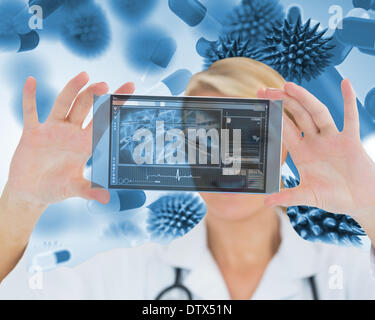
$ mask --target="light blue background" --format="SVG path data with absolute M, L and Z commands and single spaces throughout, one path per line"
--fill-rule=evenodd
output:
M 60 41 L 42 38 L 38 47 L 32 51 L 21 53 L 8 53 L 0 52 L 0 79 L 1 87 L 0 94 L 1 108 L 0 125 L 2 150 L 0 160 L 0 188 L 6 183 L 10 161 L 21 135 L 22 128 L 14 116 L 12 103 L 15 92 L 14 82 L 10 81 L 11 75 L 6 72 L 8 66 L 26 58 L 41 62 L 47 71 L 44 82 L 57 92 L 62 89 L 68 80 L 81 71 L 88 72 L 92 82 L 106 81 L 112 91 L 127 81 L 135 81 L 136 92 L 140 94 L 146 92 L 148 88 L 178 69 L 185 68 L 194 73 L 202 71 L 202 59 L 195 51 L 196 41 L 202 36 L 197 30 L 186 25 L 168 8 L 168 0 L 159 0 L 157 6 L 146 23 L 159 26 L 168 32 L 177 41 L 177 50 L 168 67 L 153 75 L 148 75 L 143 82 L 142 78 L 143 74 L 134 69 L 124 57 L 124 45 L 129 34 L 136 30 L 137 26 L 124 25 L 115 17 L 106 1 L 97 1 L 107 14 L 112 30 L 112 40 L 109 49 L 99 58 L 88 60 L 72 54 Z M 68 248 L 73 254 L 70 264 L 76 264 L 85 260 L 100 250 L 106 250 L 111 247 L 135 245 L 129 239 L 103 240 L 103 233 L 109 222 L 120 219 L 114 213 L 107 215 L 90 213 L 87 209 L 87 201 L 79 199 L 71 199 L 55 207 L 55 212 L 61 212 L 44 220 L 52 225 L 61 225 L 53 232 L 49 232 L 44 229 L 37 229 L 30 244 L 30 253 L 41 252 L 56 248 Z M 337 68 L 344 78 L 350 78 L 361 102 L 363 102 L 368 91 L 375 86 L 375 57 L 361 53 L 354 48 L 345 61 Z M 294 1 L 282 0 L 281 3 L 286 7 L 296 4 L 302 7 L 304 18 L 311 18 L 320 22 L 327 28 L 330 16 L 328 10 L 331 5 L 338 5 L 342 7 L 344 16 L 353 8 L 351 0 L 336 0 Z M 228 9 L 240 2 L 236 0 L 201 0 L 208 7 L 208 12 L 219 20 L 223 18 L 223 14 L 220 10 Z M 156 192 L 147 192 L 147 205 L 160 195 Z M 375 158 L 375 141 L 366 148 Z M 21 95 L 20 88 L 16 94 Z M 126 214 L 133 215 L 134 211 Z

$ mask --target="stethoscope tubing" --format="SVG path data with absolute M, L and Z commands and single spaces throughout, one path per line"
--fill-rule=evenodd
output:
M 188 298 L 188 299 L 185 300 L 193 300 L 193 297 L 191 292 L 187 287 L 182 284 L 182 269 L 180 268 L 175 268 L 175 280 L 173 284 L 160 292 L 155 299 L 156 300 L 161 300 L 163 296 L 167 294 L 170 291 L 177 289 L 184 291 L 184 292 Z M 311 291 L 313 299 L 314 300 L 319 300 L 319 297 L 316 282 L 315 276 L 310 276 L 308 279 L 309 284 Z
M 159 293 L 155 299 L 156 300 L 161 300 L 163 296 L 167 294 L 170 291 L 177 289 L 184 291 L 187 297 L 189 297 L 185 300 L 193 300 L 192 294 L 190 290 L 185 286 L 182 283 L 182 269 L 180 268 L 175 268 L 175 282 L 170 286 L 166 288 Z

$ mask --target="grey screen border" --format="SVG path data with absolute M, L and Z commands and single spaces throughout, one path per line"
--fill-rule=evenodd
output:
M 99 96 L 94 96 L 93 115 L 93 121 L 92 154 L 91 182 L 92 187 L 101 187 L 108 188 L 109 184 L 109 165 L 108 160 L 109 154 L 109 137 L 110 123 L 111 101 L 111 94 Z M 106 150 L 108 154 L 102 155 L 100 151 L 104 150 Z M 96 167 L 100 164 L 100 170 L 96 171 Z
M 272 193 L 280 191 L 281 160 L 282 133 L 282 126 L 283 104 L 281 100 L 270 100 L 269 109 L 269 124 L 267 151 L 267 165 L 266 188 L 266 193 Z M 271 137 L 280 137 L 276 140 L 269 137 Z M 277 180 L 273 177 L 277 176 L 279 178 Z
M 269 119 L 268 123 L 269 129 L 267 147 L 267 168 L 265 193 L 270 193 L 279 192 L 280 188 L 281 160 L 282 130 L 282 116 L 283 108 L 281 100 L 265 100 L 269 102 Z M 95 96 L 94 100 L 93 143 L 93 161 L 97 160 L 97 146 L 104 141 L 108 148 L 104 148 L 109 152 L 110 146 L 110 117 L 112 100 L 113 96 L 122 96 L 131 98 L 133 95 L 120 95 L 116 94 L 112 95 L 108 94 L 99 97 Z M 166 98 L 166 100 L 176 98 L 189 99 L 193 98 L 192 100 L 198 99 L 211 100 L 223 99 L 252 102 L 261 101 L 262 99 L 214 97 L 183 97 L 155 96 L 155 98 L 160 99 Z M 96 174 L 93 165 L 92 172 L 92 186 L 109 188 L 109 175 L 104 176 Z M 100 171 L 101 173 L 105 172 L 109 173 L 109 165 L 108 161 L 98 161 L 96 163 L 101 163 L 102 168 Z M 151 97 L 146 95 L 136 95 L 136 97 Z M 109 157 L 101 155 L 100 158 L 104 159 Z M 270 139 L 270 137 L 279 137 L 279 139 Z M 100 121 L 95 121 L 95 119 L 100 119 Z M 278 177 L 277 181 L 274 176 Z

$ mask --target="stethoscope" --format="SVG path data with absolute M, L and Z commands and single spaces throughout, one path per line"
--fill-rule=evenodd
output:
M 185 286 L 183 285 L 182 280 L 182 269 L 177 267 L 175 269 L 174 267 L 175 273 L 175 280 L 173 284 L 160 292 L 155 299 L 156 300 L 193 300 L 192 294 L 190 290 Z
M 175 272 L 175 280 L 172 285 L 167 287 L 158 294 L 155 300 L 194 300 L 191 292 L 187 287 L 183 285 L 182 280 L 182 269 L 178 267 L 174 268 Z M 307 278 L 308 280 L 313 300 L 319 300 L 318 292 L 316 282 L 315 276 L 311 276 Z

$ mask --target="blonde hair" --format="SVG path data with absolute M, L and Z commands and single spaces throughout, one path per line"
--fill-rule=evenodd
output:
M 210 66 L 207 70 L 198 73 L 193 76 L 190 81 L 185 92 L 186 95 L 197 95 L 204 90 L 210 90 L 219 92 L 228 97 L 241 97 L 256 98 L 256 94 L 259 89 L 274 88 L 282 89 L 286 81 L 278 72 L 266 65 L 258 61 L 249 58 L 239 57 L 234 57 L 217 61 Z
M 198 95 L 203 91 L 208 90 L 218 92 L 226 96 L 231 97 L 256 98 L 258 89 L 275 88 L 282 90 L 286 81 L 278 72 L 266 65 L 258 61 L 249 58 L 239 57 L 234 57 L 217 61 L 210 66 L 207 70 L 195 74 L 191 79 L 185 91 L 185 95 L 190 96 Z M 294 123 L 294 118 L 285 108 L 284 111 Z M 280 180 L 280 187 L 284 188 L 283 184 Z M 287 208 L 281 207 L 285 213 Z

